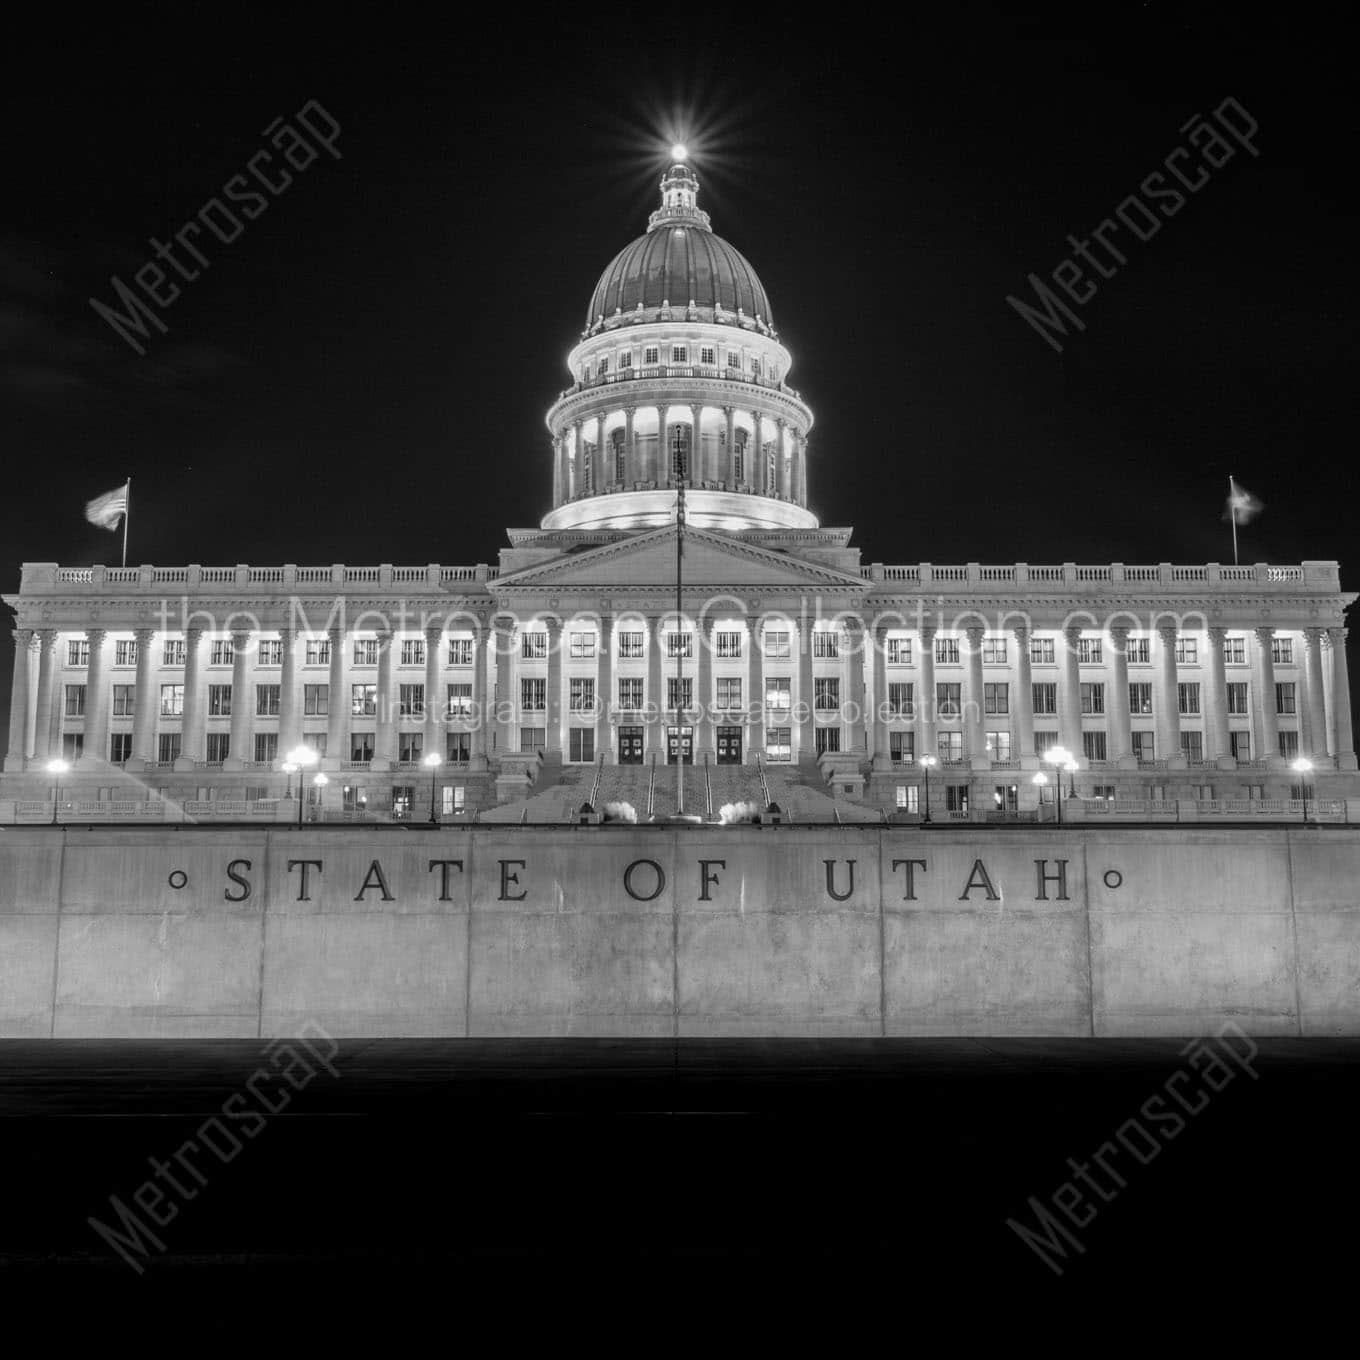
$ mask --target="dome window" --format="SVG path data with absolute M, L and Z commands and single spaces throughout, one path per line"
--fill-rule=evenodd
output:
M 598 372 L 601 377 L 605 376 L 609 370 L 609 361 L 608 357 L 602 357 L 599 361 L 598 368 Z
M 644 349 L 644 355 L 643 362 L 644 366 L 653 367 L 659 365 L 659 349 L 655 347 L 649 347 Z
M 702 347 L 700 354 L 700 361 L 701 365 L 712 366 L 716 365 L 716 352 L 714 348 L 710 347 Z
M 761 360 L 757 357 L 752 357 L 751 362 L 751 373 L 754 378 L 759 378 L 761 375 Z
M 741 366 L 741 357 L 739 352 L 735 351 L 728 351 L 726 357 L 726 364 L 728 369 L 740 371 Z
M 684 366 L 688 364 L 688 350 L 687 346 L 672 346 L 671 355 L 671 364 Z
M 631 351 L 625 351 L 620 355 L 619 362 L 619 366 L 621 370 L 630 370 L 633 365 L 633 355 Z

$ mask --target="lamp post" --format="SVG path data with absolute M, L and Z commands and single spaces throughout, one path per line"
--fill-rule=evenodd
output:
M 52 799 L 52 825 L 57 825 L 60 793 L 60 776 L 68 772 L 71 767 L 69 762 L 62 758 L 56 758 L 47 763 L 46 770 L 57 777 L 54 783 Z
M 923 755 L 919 762 L 925 772 L 925 804 L 922 825 L 931 824 L 929 783 L 930 769 L 939 763 L 937 757 L 929 755 Z
M 318 762 L 319 758 L 317 751 L 309 745 L 300 744 L 287 753 L 283 767 L 286 771 L 290 769 L 298 771 L 298 813 L 297 824 L 300 831 L 303 823 L 303 770 Z
M 1078 765 L 1075 759 L 1070 759 L 1064 766 L 1069 775 L 1069 788 L 1068 797 L 1075 799 L 1075 782 L 1074 778 Z
M 286 760 L 282 763 L 281 768 L 288 777 L 288 781 L 285 794 L 285 800 L 291 800 L 292 796 L 292 786 L 291 782 L 293 773 L 299 769 L 291 760 Z M 301 795 L 301 778 L 299 781 L 299 798 Z
M 1042 806 L 1043 798 L 1043 791 L 1048 782 L 1048 776 L 1041 770 L 1035 773 L 1032 779 L 1032 783 L 1036 786 L 1038 793 L 1039 805 Z
M 1056 745 L 1048 748 L 1044 753 L 1042 759 L 1054 766 L 1055 790 L 1055 802 L 1057 809 L 1057 822 L 1060 827 L 1063 822 L 1061 781 L 1060 773 L 1063 770 L 1073 771 L 1077 768 L 1075 758 L 1062 746 Z
M 318 772 L 313 777 L 312 782 L 316 792 L 318 805 L 322 796 L 322 791 L 329 782 L 327 775 L 323 772 Z
M 1290 768 L 1301 777 L 1302 803 L 1302 819 L 1305 826 L 1308 821 L 1308 790 L 1307 777 L 1314 769 L 1313 762 L 1305 757 L 1300 757 L 1291 763 Z
M 436 784 L 437 770 L 442 763 L 442 759 L 438 752 L 433 751 L 424 756 L 422 763 L 430 768 L 431 773 L 429 825 L 436 828 L 439 824 L 436 814 Z

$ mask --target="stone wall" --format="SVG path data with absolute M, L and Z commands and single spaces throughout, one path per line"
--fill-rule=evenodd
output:
M 294 1031 L 307 1018 L 340 1035 L 1145 1035 L 1207 1032 L 1230 1019 L 1254 1034 L 1360 1034 L 1360 835 L 1346 826 L 1283 829 L 822 828 L 470 827 L 451 831 L 339 828 L 10 828 L 0 831 L 0 1036 L 255 1036 Z

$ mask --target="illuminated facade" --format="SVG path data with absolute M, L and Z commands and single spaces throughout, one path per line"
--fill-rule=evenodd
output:
M 57 794 L 80 815 L 159 799 L 203 817 L 267 810 L 295 786 L 284 758 L 300 744 L 312 748 L 325 784 L 308 783 L 314 816 L 457 815 L 582 783 L 581 770 L 655 769 L 680 759 L 711 769 L 782 770 L 842 802 L 920 815 L 929 756 L 937 817 L 1020 816 L 1042 797 L 1043 754 L 1058 744 L 1073 756 L 1063 787 L 1103 804 L 1276 804 L 1307 782 L 1327 798 L 1359 794 L 1344 643 L 1347 606 L 1335 561 L 1289 565 L 863 564 L 848 528 L 824 527 L 810 508 L 812 411 L 787 381 L 794 361 L 776 333 L 768 296 L 745 257 L 712 232 L 693 171 L 678 161 L 662 179 L 662 207 L 602 274 L 569 365 L 573 383 L 549 409 L 553 504 L 537 529 L 513 529 L 496 565 L 25 567 L 14 609 L 16 650 L 2 800 L 33 811 Z M 687 486 L 682 608 L 676 613 L 676 477 Z M 1313 761 L 1311 777 L 1290 769 L 1299 756 Z

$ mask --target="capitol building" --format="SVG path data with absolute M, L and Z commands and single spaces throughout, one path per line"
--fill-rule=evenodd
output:
M 1345 646 L 1346 594 L 1335 561 L 1272 564 L 883 562 L 893 544 L 874 545 L 866 562 L 848 527 L 822 525 L 816 512 L 818 480 L 835 460 L 836 431 L 817 431 L 765 289 L 748 259 L 713 230 L 693 170 L 678 151 L 644 232 L 609 261 L 592 292 L 566 386 L 547 411 L 542 473 L 551 502 L 537 527 L 512 528 L 495 564 L 135 566 L 25 564 L 13 595 L 15 655 L 0 817 L 290 818 L 293 808 L 314 820 L 560 820 L 612 797 L 659 816 L 676 810 L 676 773 L 695 813 L 747 796 L 796 820 L 1033 818 L 1059 797 L 1075 816 L 1096 809 L 1250 811 L 1304 795 L 1338 800 L 1359 795 Z

